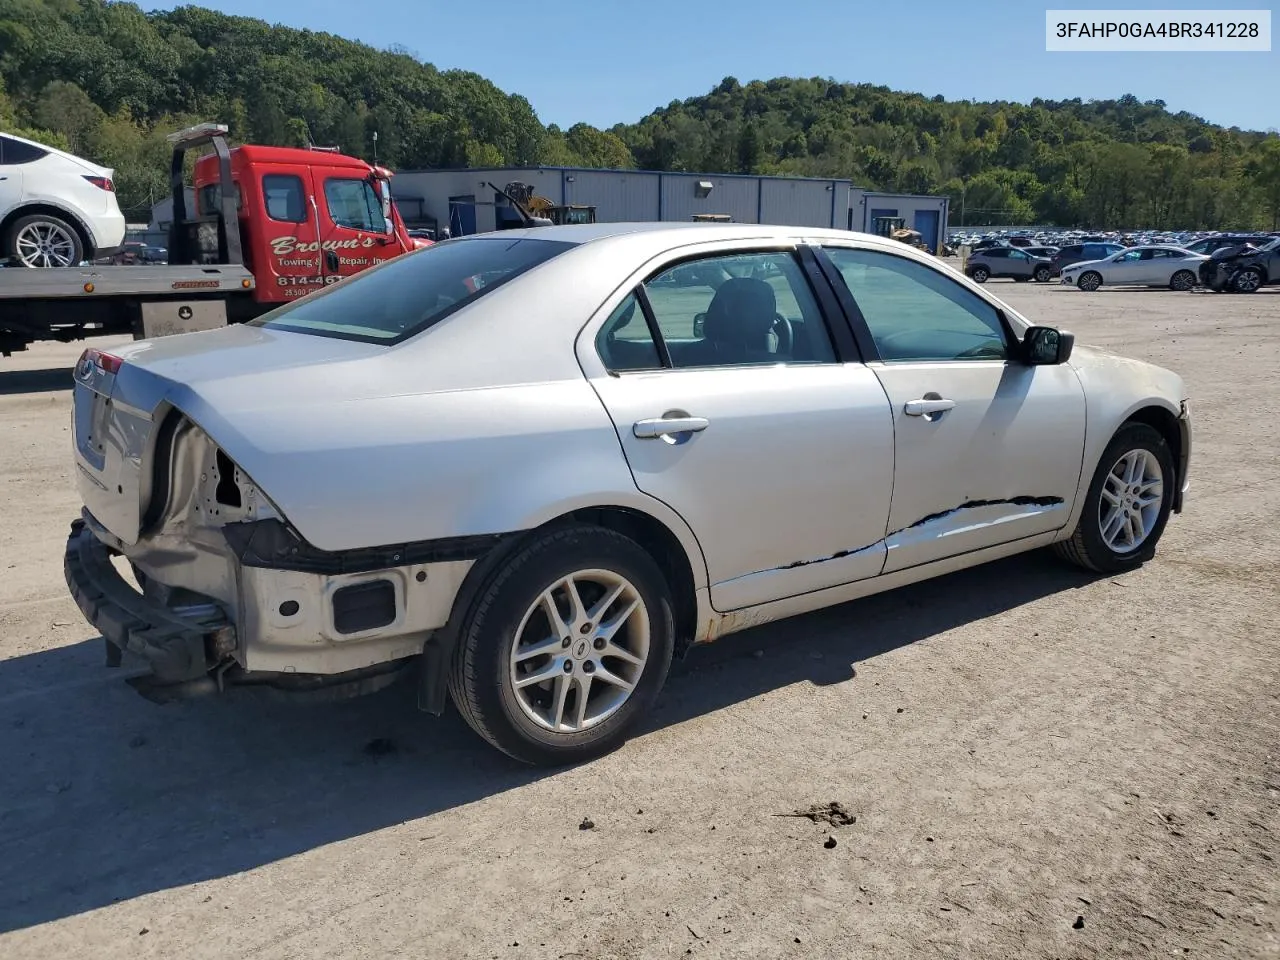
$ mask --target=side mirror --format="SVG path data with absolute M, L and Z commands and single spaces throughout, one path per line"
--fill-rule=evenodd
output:
M 382 179 L 377 179 L 376 186 L 380 201 L 382 214 L 384 218 L 384 231 L 388 234 L 394 233 L 394 224 L 392 212 L 393 203 L 389 181 Z
M 1025 361 L 1030 365 L 1059 365 L 1068 362 L 1073 349 L 1075 337 L 1071 333 L 1044 326 L 1033 326 L 1026 331 L 1022 342 Z

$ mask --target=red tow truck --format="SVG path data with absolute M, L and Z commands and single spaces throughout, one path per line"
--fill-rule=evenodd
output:
M 0 353 L 7 356 L 38 340 L 70 341 L 96 335 L 131 333 L 138 339 L 204 329 L 247 320 L 369 267 L 431 243 L 409 235 L 390 193 L 391 171 L 330 150 L 245 145 L 228 147 L 226 126 L 207 122 L 171 135 L 173 216 L 168 245 L 169 263 L 152 265 L 104 265 L 36 269 L 0 268 Z M 196 209 L 188 210 L 184 170 L 187 153 L 208 147 L 213 149 L 195 162 L 193 184 Z

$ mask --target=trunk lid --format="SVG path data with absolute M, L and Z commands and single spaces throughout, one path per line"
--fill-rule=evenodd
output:
M 104 350 L 86 349 L 74 371 L 73 408 L 73 441 L 77 487 L 86 508 L 101 525 L 128 546 L 137 542 L 155 484 L 157 458 L 166 470 L 169 451 L 163 425 L 175 410 L 188 415 L 217 441 L 223 426 L 219 414 L 333 399 L 335 392 L 347 393 L 327 373 L 335 368 L 388 350 L 382 346 L 236 325 L 209 332 L 165 337 Z M 303 378 L 285 376 L 288 386 L 273 395 L 273 375 L 308 367 Z M 377 392 L 377 378 L 367 378 L 367 391 Z

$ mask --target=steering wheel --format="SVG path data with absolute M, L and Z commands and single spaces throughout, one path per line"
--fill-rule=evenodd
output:
M 778 343 L 775 353 L 789 357 L 793 354 L 795 335 L 791 321 L 779 312 L 769 330 L 777 336 Z

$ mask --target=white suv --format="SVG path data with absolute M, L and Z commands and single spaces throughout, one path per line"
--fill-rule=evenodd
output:
M 71 266 L 114 253 L 124 239 L 125 223 L 114 192 L 113 171 L 70 154 L 6 133 L 0 133 L 0 261 L 27 267 Z

